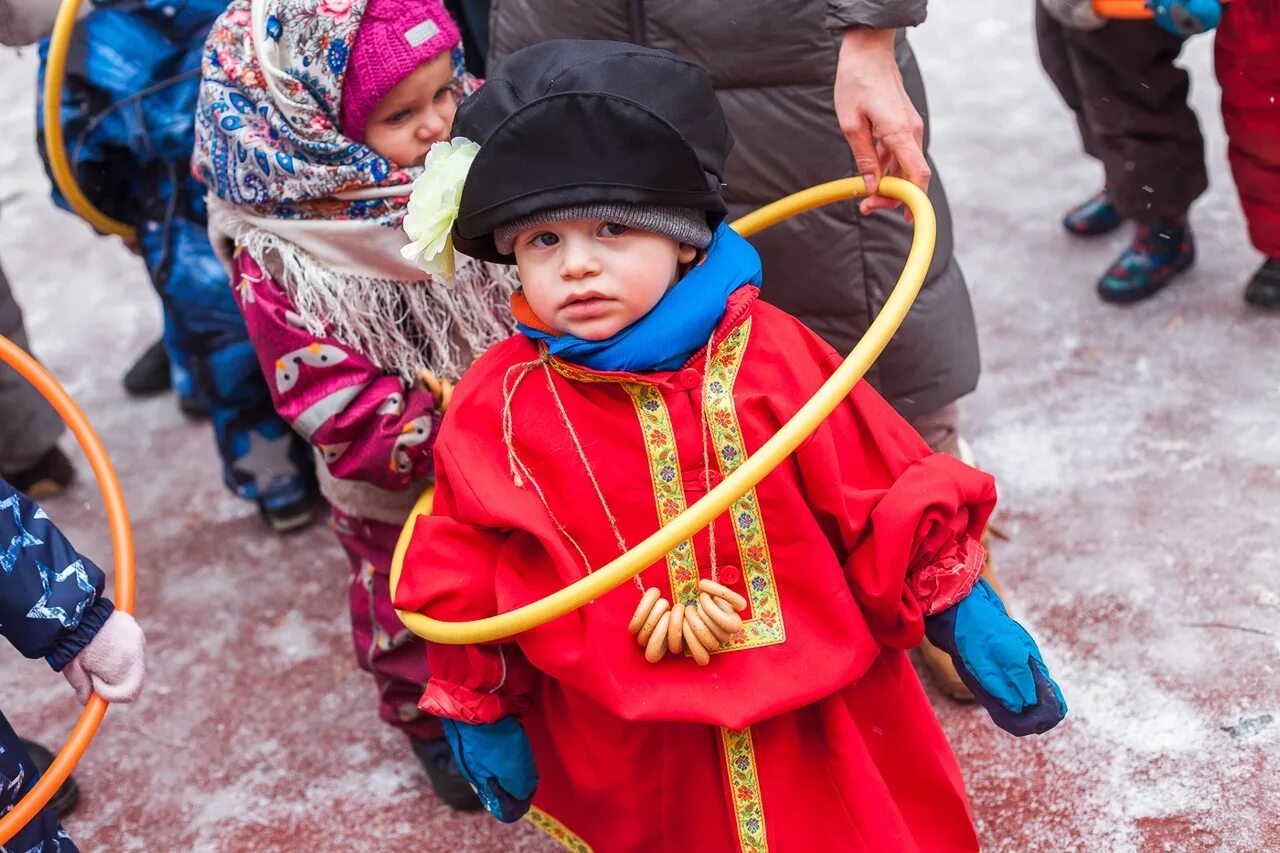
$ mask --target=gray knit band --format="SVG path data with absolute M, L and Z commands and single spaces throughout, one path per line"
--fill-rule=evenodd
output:
M 667 236 L 679 243 L 704 249 L 711 243 L 712 235 L 705 211 L 690 208 L 622 203 L 602 203 L 566 206 L 544 210 L 499 226 L 494 233 L 494 242 L 499 253 L 507 255 L 512 253 L 516 237 L 524 230 L 548 223 L 579 219 L 597 219 Z

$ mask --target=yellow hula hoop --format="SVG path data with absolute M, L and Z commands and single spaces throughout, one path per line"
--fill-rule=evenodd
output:
M 766 476 L 801 444 L 849 394 L 899 327 L 925 279 L 935 245 L 936 223 L 933 209 L 925 193 L 905 180 L 887 177 L 880 183 L 880 194 L 903 201 L 914 216 L 915 234 L 902 274 L 881 311 L 849 356 L 800 410 L 734 472 L 675 519 L 635 547 L 594 572 L 544 598 L 499 615 L 467 622 L 442 622 L 417 613 L 396 610 L 405 627 L 427 640 L 452 645 L 485 643 L 505 639 L 541 625 L 581 607 L 631 579 L 708 524 Z M 861 178 L 850 178 L 819 185 L 779 200 L 732 223 L 737 231 L 746 237 L 791 216 L 836 201 L 867 194 Z M 416 517 L 430 512 L 433 493 L 429 488 L 419 499 L 399 537 L 390 571 L 390 590 L 394 598 Z
M 120 484 L 105 448 L 83 412 L 56 379 L 30 355 L 4 336 L 0 336 L 0 364 L 7 364 L 35 386 L 50 403 L 68 426 L 84 451 L 97 478 L 110 524 L 115 564 L 114 603 L 117 609 L 132 613 L 134 608 L 134 550 L 126 506 Z M 36 783 L 0 821 L 0 849 L 42 809 L 70 774 L 94 735 L 107 709 L 107 702 L 95 693 L 90 699 L 52 764 Z
M 81 189 L 68 160 L 61 121 L 61 101 L 69 43 L 75 27 L 80 0 L 62 0 L 50 39 L 45 68 L 43 115 L 45 148 L 54 182 L 74 212 L 99 232 L 133 240 L 136 233 L 133 228 L 110 217 L 93 205 Z

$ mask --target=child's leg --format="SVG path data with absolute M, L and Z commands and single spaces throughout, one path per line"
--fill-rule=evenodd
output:
M 38 775 L 34 765 L 18 737 L 4 716 L 0 713 L 0 814 L 6 813 L 36 782 Z M 46 806 L 4 846 L 4 850 L 22 853 L 38 850 L 50 853 L 77 853 L 78 849 L 62 829 L 52 810 Z
M 140 233 L 140 245 L 150 273 L 164 303 L 166 315 L 165 342 L 176 368 L 188 370 L 193 394 L 210 412 L 227 485 L 243 497 L 257 502 L 269 524 L 280 533 L 304 525 L 312 518 L 315 491 L 312 451 L 277 414 L 224 270 L 214 256 L 204 227 L 178 217 Z
M 392 607 L 389 586 L 389 574 L 392 555 L 400 529 L 392 525 L 351 516 L 334 509 L 333 514 L 334 528 L 351 564 L 350 607 L 354 648 L 358 664 L 373 675 L 379 692 L 379 717 L 417 739 L 435 739 L 443 736 L 439 721 L 417 709 L 429 674 L 423 641 L 403 626 Z
M 5 413 L 0 419 L 0 473 L 7 474 L 23 471 L 34 465 L 54 447 L 63 430 L 62 421 L 34 387 L 8 366 L 0 365 L 0 410 Z M 21 311 L 13 296 L 2 268 L 0 268 L 0 333 L 22 348 L 27 350 L 28 344 Z
M 1037 48 L 1041 66 L 1058 92 L 1064 103 L 1075 115 L 1084 152 L 1093 158 L 1100 158 L 1097 145 L 1091 128 L 1083 113 L 1080 86 L 1071 62 L 1069 45 L 1066 39 L 1064 25 L 1053 18 L 1037 0 L 1035 4 L 1035 21 Z
M 1196 116 L 1188 103 L 1189 75 L 1174 63 L 1184 42 L 1148 21 L 1111 21 L 1096 31 L 1071 30 L 1058 26 L 1053 34 L 1042 9 L 1036 15 L 1043 65 L 1080 121 L 1085 150 L 1102 161 L 1115 205 L 1124 216 L 1141 221 L 1182 216 L 1207 185 L 1202 138 Z
M 333 509 L 333 526 L 351 563 L 350 608 L 354 648 L 358 664 L 373 675 L 379 692 L 379 717 L 409 735 L 410 746 L 428 776 L 432 788 L 444 803 L 457 810 L 468 811 L 482 808 L 479 800 L 461 773 L 445 740 L 439 720 L 417 708 L 429 676 L 424 642 L 402 625 L 391 603 L 389 576 L 392 557 L 401 527 L 351 516 Z

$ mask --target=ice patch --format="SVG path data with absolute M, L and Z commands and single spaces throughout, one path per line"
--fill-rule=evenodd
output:
M 272 649 L 288 664 L 294 664 L 326 654 L 328 650 L 327 645 L 317 641 L 317 637 L 326 633 L 318 630 L 311 622 L 295 610 L 289 610 L 280 620 L 276 626 L 259 634 L 257 640 L 260 645 Z

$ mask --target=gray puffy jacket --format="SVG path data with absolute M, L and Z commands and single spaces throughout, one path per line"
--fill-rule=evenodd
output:
M 0 0 L 0 44 L 8 46 L 21 46 L 33 44 L 49 35 L 52 31 L 61 3 L 57 0 Z M 78 17 L 83 17 L 87 10 L 87 2 L 81 2 Z
M 737 142 L 727 168 L 725 195 L 733 218 L 799 189 L 853 174 L 852 156 L 835 117 L 832 96 L 838 41 L 832 30 L 858 24 L 881 28 L 909 27 L 924 19 L 925 0 L 507 0 L 492 0 L 490 65 L 517 49 L 547 39 L 565 37 L 614 39 L 663 48 L 699 62 L 710 72 Z M 851 201 L 804 214 L 752 238 L 764 258 L 764 298 L 798 317 L 841 352 L 847 352 L 863 333 L 899 277 L 913 232 L 897 210 L 862 217 Z M 975 388 L 979 370 L 976 330 L 964 278 L 954 259 L 950 213 L 940 180 L 935 177 L 929 193 L 938 215 L 938 242 L 929 278 L 903 326 L 867 377 L 904 417 L 933 412 Z M 927 115 L 923 82 L 909 45 L 900 37 L 896 50 L 908 92 L 921 114 Z

